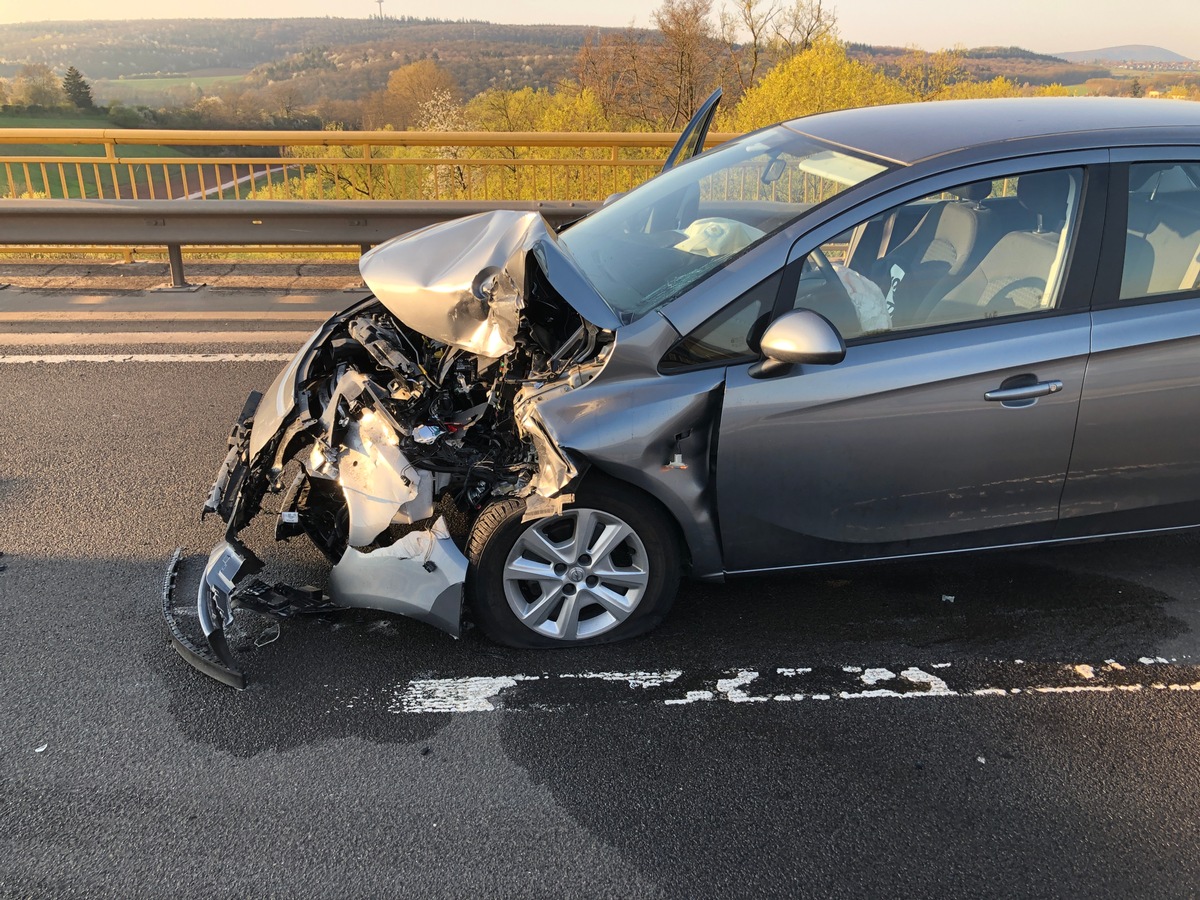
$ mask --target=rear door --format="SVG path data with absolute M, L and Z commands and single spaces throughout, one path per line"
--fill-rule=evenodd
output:
M 1200 524 L 1200 149 L 1113 150 L 1114 168 L 1110 213 L 1093 319 L 1093 346 L 1083 389 L 1076 443 L 1062 502 L 1061 536 L 1091 535 Z

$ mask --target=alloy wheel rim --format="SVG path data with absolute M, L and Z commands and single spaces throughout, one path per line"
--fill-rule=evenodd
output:
M 564 641 L 584 640 L 612 630 L 631 616 L 645 596 L 650 575 L 645 545 L 632 527 L 621 518 L 605 511 L 581 508 L 533 522 L 521 533 L 509 555 L 504 568 L 504 593 L 510 608 L 523 625 L 538 634 Z

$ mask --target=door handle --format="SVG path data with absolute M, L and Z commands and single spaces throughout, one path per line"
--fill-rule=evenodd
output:
M 1059 379 L 1031 384 L 1007 388 L 1000 388 L 985 392 L 984 400 L 1006 402 L 1030 400 L 1062 391 L 1064 385 Z

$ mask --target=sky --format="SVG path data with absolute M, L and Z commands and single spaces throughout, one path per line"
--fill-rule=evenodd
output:
M 831 0 L 840 22 L 839 35 L 848 41 L 939 49 L 952 46 L 1015 45 L 1039 52 L 1083 50 L 1123 44 L 1153 44 L 1200 60 L 1200 4 L 1195 0 L 1158 0 L 1143 7 L 1127 0 L 1010 0 L 986 6 L 967 0 Z M 0 22 L 96 19 L 342 16 L 364 18 L 378 13 L 379 7 L 373 0 L 235 0 L 124 0 L 101 5 L 94 0 L 0 0 Z M 442 0 L 432 5 L 403 0 L 383 0 L 385 15 L 435 15 L 446 19 L 471 18 L 495 22 L 650 26 L 650 13 L 658 0 L 607 0 L 602 4 L 576 3 L 569 0 Z

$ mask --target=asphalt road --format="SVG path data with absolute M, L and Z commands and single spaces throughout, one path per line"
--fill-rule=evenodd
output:
M 687 584 L 659 631 L 624 645 L 583 651 L 521 652 L 498 648 L 471 631 L 458 643 L 431 628 L 384 614 L 357 613 L 284 623 L 276 641 L 254 616 L 240 619 L 250 689 L 239 694 L 194 672 L 171 649 L 157 611 L 166 563 L 177 545 L 186 547 L 181 582 L 192 576 L 221 529 L 197 515 L 246 392 L 270 383 L 279 361 L 94 361 L 94 357 L 285 353 L 298 341 L 288 335 L 221 336 L 226 331 L 294 332 L 310 324 L 216 316 L 163 322 L 146 315 L 158 306 L 112 298 L 36 321 L 3 312 L 54 306 L 47 298 L 0 295 L 0 657 L 0 896 L 349 897 L 1194 896 L 1200 889 L 1200 597 L 1194 536 L 849 569 L 715 585 Z M 274 569 L 298 581 L 323 577 L 316 555 L 297 545 L 271 551 Z M 93 356 L 91 361 L 11 363 L 12 356 Z M 228 298 L 222 309 L 260 310 L 271 298 Z M 336 294 L 311 305 L 315 311 L 344 301 Z

